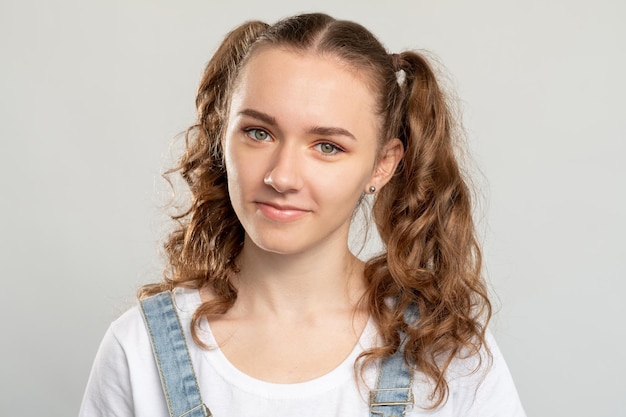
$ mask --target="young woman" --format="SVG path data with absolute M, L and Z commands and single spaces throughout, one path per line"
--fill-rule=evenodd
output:
M 163 282 L 140 289 L 141 308 L 133 308 L 111 325 L 98 352 L 81 409 L 81 416 L 129 416 L 208 415 L 208 408 L 215 417 L 252 416 L 525 416 L 510 375 L 487 326 L 491 311 L 481 272 L 481 257 L 471 216 L 470 192 L 459 168 L 454 143 L 455 121 L 428 61 L 415 51 L 390 55 L 370 32 L 356 23 L 336 20 L 322 13 L 290 17 L 271 26 L 260 22 L 246 22 L 228 35 L 207 66 L 197 94 L 198 121 L 187 132 L 186 150 L 176 169 L 191 189 L 191 201 L 166 244 L 170 267 Z M 364 263 L 348 250 L 348 232 L 357 208 L 371 199 L 373 218 L 386 250 Z M 159 344 L 159 331 L 173 332 L 178 322 L 185 336 Z M 162 317 L 157 301 L 174 307 Z M 188 361 L 196 372 L 186 372 Z

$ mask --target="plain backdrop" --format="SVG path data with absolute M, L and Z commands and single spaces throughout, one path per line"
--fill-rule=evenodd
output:
M 168 193 L 160 175 L 171 160 L 168 151 L 174 137 L 194 121 L 194 95 L 203 67 L 226 32 L 246 19 L 273 21 L 296 12 L 321 11 L 365 24 L 394 53 L 406 48 L 426 49 L 438 56 L 461 100 L 475 177 L 481 198 L 477 216 L 485 252 L 485 274 L 492 287 L 498 309 L 492 327 L 510 367 L 529 416 L 607 417 L 626 416 L 626 362 L 624 358 L 626 267 L 626 192 L 626 81 L 626 2 L 616 0 L 582 1 L 576 0 L 376 1 L 167 1 L 1 0 L 0 5 L 0 265 L 1 269 L 0 416 L 76 416 L 94 355 L 108 324 L 132 304 L 138 285 L 160 279 L 162 263 L 159 248 L 169 224 L 162 208 Z

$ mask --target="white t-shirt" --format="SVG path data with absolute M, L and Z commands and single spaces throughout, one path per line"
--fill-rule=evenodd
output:
M 338 367 L 326 375 L 306 382 L 291 384 L 278 384 L 265 382 L 246 375 L 233 366 L 218 348 L 208 350 L 200 348 L 192 339 L 190 333 L 191 316 L 201 301 L 197 290 L 176 289 L 175 300 L 204 402 L 210 409 L 214 417 L 321 417 L 369 417 L 368 391 L 376 379 L 377 369 L 369 369 L 363 374 L 365 383 L 355 381 L 354 361 L 362 351 L 374 345 L 377 339 L 375 326 L 369 322 L 352 352 Z M 95 359 L 80 411 L 80 417 L 169 417 L 168 411 L 148 336 L 139 309 L 134 307 L 112 323 L 105 335 Z M 508 369 L 494 340 L 490 335 L 487 340 L 493 356 L 492 366 L 472 373 L 476 359 L 456 360 L 447 374 L 450 392 L 447 402 L 436 410 L 425 410 L 419 406 L 428 404 L 430 385 L 419 374 L 414 378 L 413 387 L 415 406 L 407 408 L 406 417 L 430 416 L 447 417 L 525 417 L 524 412 Z M 217 345 L 205 321 L 199 336 L 213 346 Z

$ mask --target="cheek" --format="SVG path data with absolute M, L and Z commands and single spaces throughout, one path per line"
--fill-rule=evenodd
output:
M 324 196 L 325 201 L 340 203 L 348 209 L 352 209 L 351 205 L 356 206 L 370 179 L 371 175 L 371 170 L 362 166 L 352 166 L 351 168 L 338 171 L 326 171 L 323 175 L 318 171 L 312 183 L 318 195 Z
M 229 141 L 225 140 L 223 143 L 224 155 L 224 161 L 227 179 L 227 184 L 230 197 L 232 203 L 236 204 L 241 191 L 240 178 L 241 180 L 240 171 L 240 167 L 234 154 L 231 146 L 229 146 Z
M 241 155 L 238 154 L 236 146 L 234 146 L 232 139 L 227 139 L 223 141 L 224 159 L 225 167 L 229 183 L 234 182 L 238 182 L 240 178 L 243 173 L 242 168 L 246 164 L 241 162 Z
M 249 193 L 263 184 L 263 173 L 262 160 L 259 156 L 247 151 L 242 147 L 235 144 L 230 146 L 227 140 L 224 147 L 225 154 L 224 160 L 228 183 L 228 189 L 233 203 L 243 199 L 245 193 Z
M 230 174 L 230 171 L 233 170 L 232 164 L 233 165 L 234 160 L 232 155 L 233 151 L 232 146 L 232 141 L 228 139 L 222 139 L 221 144 L 223 152 L 224 163 L 228 174 Z

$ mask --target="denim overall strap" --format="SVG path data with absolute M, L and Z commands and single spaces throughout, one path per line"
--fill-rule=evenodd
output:
M 399 349 L 392 355 L 382 360 L 377 382 L 376 389 L 370 390 L 370 417 L 397 417 L 404 416 L 407 406 L 414 404 L 412 388 L 413 371 L 406 363 L 404 358 L 405 336 L 403 332 L 400 332 L 401 342 Z M 418 316 L 418 311 L 416 306 L 411 306 L 404 314 L 405 321 L 409 324 L 414 323 Z
M 202 401 L 187 346 L 178 315 L 175 309 L 171 292 L 167 291 L 142 300 L 139 305 L 149 334 L 153 352 L 159 372 L 163 389 L 171 417 L 210 417 L 211 413 Z

